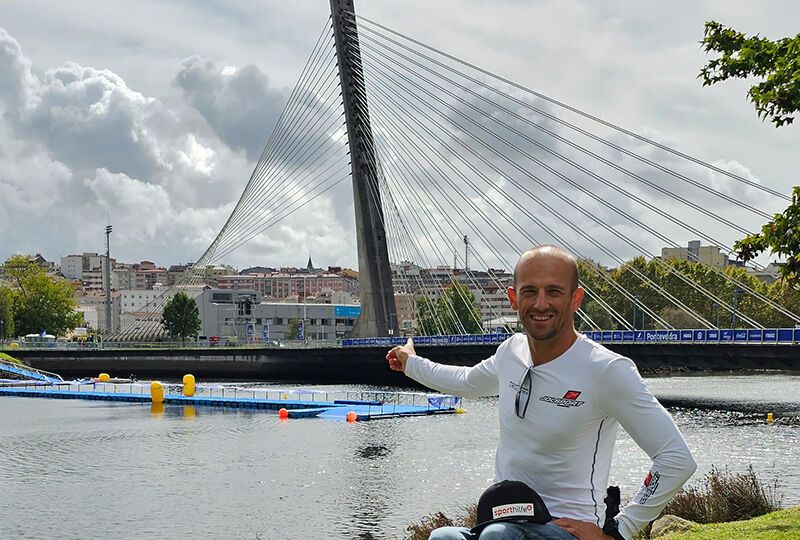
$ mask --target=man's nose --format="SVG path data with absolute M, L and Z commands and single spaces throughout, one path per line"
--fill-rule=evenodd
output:
M 540 291 L 536 295 L 534 299 L 534 307 L 538 308 L 546 306 L 546 297 L 545 293 Z

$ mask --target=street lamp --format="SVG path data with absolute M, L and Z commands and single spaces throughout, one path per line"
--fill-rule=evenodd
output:
M 717 330 L 719 330 L 720 322 L 719 320 L 720 316 L 720 304 L 716 302 L 712 303 L 712 307 L 714 307 L 716 312 L 716 326 Z
M 736 313 L 737 307 L 738 295 L 744 293 L 743 289 L 738 289 L 734 291 L 734 297 L 732 315 L 732 329 L 735 333 L 736 327 Z
M 634 295 L 632 301 L 633 299 L 633 330 L 636 330 L 636 321 L 637 301 L 643 298 L 641 295 Z
M 0 345 L 4 344 L 5 338 L 4 324 L 4 320 L 0 319 Z

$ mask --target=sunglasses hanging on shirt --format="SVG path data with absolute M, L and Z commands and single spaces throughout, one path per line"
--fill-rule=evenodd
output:
M 524 418 L 526 413 L 532 389 L 532 375 L 533 367 L 531 366 L 526 371 L 519 385 L 515 401 L 515 413 L 520 418 Z

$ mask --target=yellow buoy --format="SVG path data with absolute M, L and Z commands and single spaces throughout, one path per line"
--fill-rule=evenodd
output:
M 195 392 L 195 380 L 194 376 L 190 374 L 186 374 L 183 378 L 183 392 L 184 396 L 190 397 L 194 396 Z
M 103 382 L 107 382 L 111 379 L 110 378 L 109 374 L 105 373 L 100 373 L 98 377 L 98 381 Z
M 767 414 L 767 423 L 772 423 L 773 421 L 773 412 L 772 414 L 771 412 Z
M 164 391 L 162 383 L 158 381 L 152 381 L 150 387 L 151 397 L 152 403 L 163 403 L 164 399 Z
M 459 408 L 457 409 L 455 409 L 455 413 L 458 414 L 465 414 L 466 412 L 466 410 Z

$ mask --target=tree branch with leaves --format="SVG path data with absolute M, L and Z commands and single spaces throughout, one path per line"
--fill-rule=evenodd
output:
M 748 95 L 760 118 L 767 119 L 778 127 L 793 123 L 793 114 L 800 110 L 800 34 L 792 38 L 784 38 L 773 41 L 759 36 L 748 37 L 744 34 L 715 21 L 710 21 L 705 24 L 704 39 L 700 42 L 706 53 L 716 52 L 722 56 L 711 60 L 702 68 L 698 78 L 702 78 L 704 87 L 733 78 L 757 77 L 765 80 L 750 87 Z

